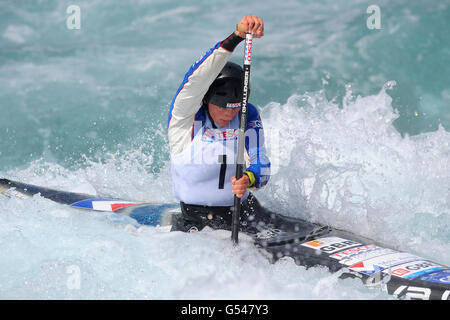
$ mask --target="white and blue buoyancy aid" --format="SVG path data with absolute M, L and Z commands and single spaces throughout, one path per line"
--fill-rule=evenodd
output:
M 231 178 L 236 172 L 237 146 L 240 112 L 226 126 L 221 127 L 213 122 L 206 108 L 202 107 L 203 98 L 208 89 L 230 57 L 235 46 L 240 42 L 241 38 L 233 34 L 226 39 L 218 43 L 212 48 L 199 60 L 191 66 L 171 103 L 168 122 L 168 134 L 171 153 L 171 170 L 174 193 L 179 200 L 187 204 L 214 206 L 232 206 L 234 202 L 234 195 L 232 191 Z M 264 145 L 264 135 L 260 116 L 255 106 L 248 104 L 248 110 L 245 145 L 246 151 L 247 170 L 253 173 L 256 179 L 253 187 L 259 188 L 267 184 L 270 176 L 270 163 Z M 247 192 L 242 200 L 249 196 Z

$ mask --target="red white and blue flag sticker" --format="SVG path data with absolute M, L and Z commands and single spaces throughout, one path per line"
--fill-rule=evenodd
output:
M 349 267 L 349 269 L 363 274 L 369 275 L 369 276 L 374 274 L 385 269 L 383 266 L 381 266 L 374 264 L 366 263 L 363 261 L 360 262 L 355 264 Z
M 73 207 L 96 210 L 101 211 L 114 211 L 125 207 L 140 204 L 135 202 L 117 200 L 105 199 L 86 199 L 88 200 L 83 200 L 75 203 L 71 205 Z

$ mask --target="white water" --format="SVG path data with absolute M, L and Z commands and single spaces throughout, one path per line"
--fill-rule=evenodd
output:
M 384 292 L 366 288 L 356 279 L 339 280 L 337 276 L 319 267 L 306 270 L 287 258 L 273 264 L 242 235 L 239 248 L 232 248 L 229 232 L 208 230 L 196 234 L 164 233 L 153 227 L 139 227 L 130 219 L 108 214 L 79 211 L 36 196 L 25 200 L 0 196 L 0 298 L 7 299 L 393 299 Z M 397 114 L 392 110 L 390 97 L 383 88 L 377 95 L 354 98 L 349 90 L 342 109 L 325 99 L 321 92 L 291 96 L 285 104 L 271 103 L 263 108 L 262 114 L 274 171 L 268 186 L 256 194 L 263 204 L 284 214 L 306 218 L 338 227 L 381 241 L 397 249 L 410 252 L 450 266 L 450 165 L 450 133 L 443 130 L 411 137 L 401 137 L 391 124 Z M 159 174 L 147 174 L 145 165 L 153 160 L 132 149 L 127 156 L 111 155 L 108 161 L 101 163 L 89 162 L 88 166 L 75 170 L 68 170 L 56 164 L 36 161 L 25 168 L 0 173 L 4 177 L 29 183 L 71 191 L 119 197 L 125 199 L 176 203 L 172 195 L 170 177 L 167 165 Z

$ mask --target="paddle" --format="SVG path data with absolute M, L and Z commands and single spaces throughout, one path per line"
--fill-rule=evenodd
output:
M 243 176 L 245 160 L 244 158 L 245 146 L 245 133 L 247 122 L 247 106 L 248 102 L 251 58 L 253 35 L 250 33 L 246 33 L 244 57 L 244 64 L 243 62 L 244 73 L 242 89 L 243 90 L 241 107 L 240 126 L 238 133 L 238 149 L 236 171 L 236 180 L 239 180 Z M 232 218 L 232 230 L 231 237 L 234 245 L 238 244 L 238 237 L 240 218 L 241 199 L 235 195 L 234 198 L 234 208 Z M 236 29 L 241 32 L 246 32 L 242 25 L 238 24 Z

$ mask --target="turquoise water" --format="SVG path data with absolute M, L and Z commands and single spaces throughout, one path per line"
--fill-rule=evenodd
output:
M 255 41 L 252 65 L 252 102 L 260 109 L 266 130 L 268 149 L 275 169 L 269 185 L 257 194 L 263 203 L 288 215 L 302 217 L 354 231 L 450 266 L 450 87 L 448 82 L 450 71 L 450 1 L 284 1 L 275 3 L 271 1 L 60 1 L 0 1 L 0 176 L 55 188 L 153 202 L 176 202 L 171 191 L 166 130 L 169 104 L 186 71 L 205 51 L 230 34 L 245 12 L 263 16 L 266 25 L 264 38 Z M 175 235 L 161 235 L 153 229 L 133 229 L 125 224 L 114 225 L 100 216 L 88 217 L 37 197 L 25 202 L 0 196 L 0 247 L 13 258 L 1 261 L 0 297 L 180 298 L 206 297 L 213 291 L 217 297 L 257 298 L 265 297 L 264 285 L 272 286 L 273 292 L 268 298 L 350 298 L 356 289 L 360 298 L 387 298 L 374 291 L 365 292 L 352 282 L 341 284 L 320 270 L 310 272 L 287 263 L 261 269 L 242 255 L 218 257 L 214 251 L 223 251 L 225 240 L 218 239 L 201 253 L 193 249 L 201 239 Z M 85 277 L 81 290 L 67 291 L 64 283 L 66 266 L 79 265 Z M 232 269 L 240 270 L 242 263 L 262 279 L 261 286 L 253 290 L 252 276 L 232 280 L 224 266 L 232 259 Z M 130 285 L 116 278 L 132 269 L 144 270 L 148 263 L 156 275 L 129 276 L 140 285 Z M 75 3 L 80 9 L 80 29 L 68 29 L 66 8 Z M 380 29 L 368 29 L 366 8 L 378 4 L 381 20 Z M 193 278 L 202 290 L 193 296 L 188 289 Z M 279 273 L 284 273 L 306 284 L 306 288 L 284 279 Z M 31 257 L 23 266 L 18 277 L 11 274 L 27 255 Z M 243 51 L 241 44 L 231 59 L 241 64 Z M 183 260 L 194 272 L 189 276 L 178 269 Z M 225 272 L 224 277 L 212 280 L 214 273 L 209 264 Z M 56 244 L 52 235 L 63 229 L 66 237 Z M 107 261 L 118 266 L 109 276 L 105 276 Z M 198 269 L 194 265 L 204 254 L 210 256 Z M 259 261 L 252 249 L 245 247 L 244 252 Z M 158 262 L 151 261 L 154 254 L 166 257 Z M 50 276 L 42 272 L 41 265 L 51 268 Z M 106 261 L 97 260 L 99 253 Z M 240 285 L 249 290 L 236 290 Z M 182 258 L 170 256 L 166 250 Z
M 84 156 L 90 159 L 104 158 L 105 154 L 142 147 L 142 151 L 157 157 L 151 169 L 159 169 L 167 158 L 167 149 L 161 154 L 157 152 L 166 143 L 164 131 L 168 105 L 188 66 L 205 51 L 232 31 L 235 20 L 239 20 L 243 12 L 251 12 L 265 17 L 266 37 L 256 43 L 252 79 L 252 101 L 261 107 L 271 102 L 284 103 L 292 94 L 324 90 L 327 99 L 341 101 L 347 86 L 352 86 L 354 94 L 367 95 L 377 93 L 386 81 L 395 80 L 397 84 L 390 94 L 393 99 L 392 105 L 400 114 L 394 125 L 400 132 L 413 135 L 437 130 L 439 124 L 450 131 L 450 93 L 448 83 L 450 60 L 447 32 L 449 28 L 450 1 L 377 1 L 381 14 L 381 30 L 369 30 L 366 25 L 368 1 L 347 1 L 337 4 L 333 1 L 285 1 L 274 6 L 271 1 L 242 4 L 237 1 L 197 1 L 188 3 L 160 1 L 79 1 L 81 25 L 79 30 L 69 30 L 66 25 L 68 1 L 29 1 L 25 3 L 2 0 L 0 26 L 0 98 L 2 138 L 0 144 L 2 168 L 12 169 L 43 157 L 72 168 L 83 163 Z M 242 54 L 238 47 L 233 59 L 239 62 Z

